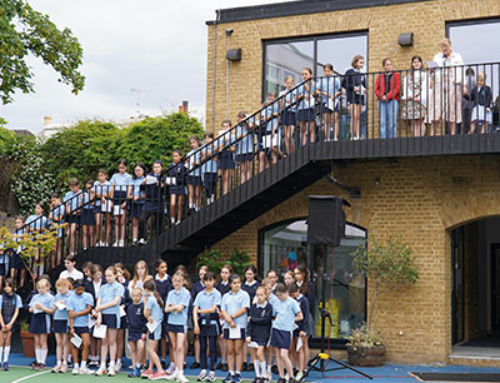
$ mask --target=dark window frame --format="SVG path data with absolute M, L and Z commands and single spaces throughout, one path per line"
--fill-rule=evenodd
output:
M 316 71 L 318 63 L 318 41 L 325 40 L 329 40 L 337 38 L 356 37 L 364 36 L 367 40 L 365 56 L 366 69 L 368 72 L 369 54 L 369 29 L 363 29 L 361 30 L 344 32 L 326 33 L 302 36 L 264 39 L 262 41 L 262 57 L 261 94 L 261 101 L 265 100 L 267 95 L 266 94 L 265 84 L 266 80 L 266 64 L 267 60 L 266 49 L 268 45 L 280 45 L 288 43 L 309 42 L 313 42 L 313 52 L 314 58 L 313 71 Z M 317 76 L 316 72 L 313 76 Z

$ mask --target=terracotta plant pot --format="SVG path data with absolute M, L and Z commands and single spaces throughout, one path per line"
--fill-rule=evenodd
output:
M 385 356 L 386 350 L 385 346 L 373 347 L 358 347 L 348 346 L 347 348 L 349 363 L 354 366 L 363 367 L 376 367 L 384 365 L 385 361 Z
M 29 358 L 33 358 L 35 357 L 34 336 L 35 335 L 28 333 L 30 332 L 22 331 L 21 330 L 20 335 L 23 346 L 23 352 L 25 357 Z

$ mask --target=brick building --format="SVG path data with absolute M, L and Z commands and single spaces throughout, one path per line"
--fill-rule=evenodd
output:
M 349 254 L 368 233 L 382 239 L 401 234 L 416 256 L 422 276 L 415 287 L 397 291 L 381 299 L 377 309 L 376 327 L 381 330 L 388 347 L 388 357 L 391 362 L 500 364 L 500 354 L 494 347 L 495 331 L 500 330 L 500 294 L 496 293 L 500 280 L 496 275 L 500 267 L 500 155 L 491 145 L 495 132 L 483 137 L 472 137 L 477 143 L 445 139 L 434 146 L 432 137 L 410 142 L 414 150 L 400 150 L 387 144 L 379 155 L 370 155 L 361 149 L 345 156 L 338 152 L 351 147 L 337 146 L 336 152 L 328 161 L 339 184 L 351 187 L 351 193 L 323 178 L 314 181 L 279 201 L 213 246 L 228 253 L 234 248 L 248 251 L 256 260 L 262 273 L 273 267 L 282 268 L 301 260 L 318 267 L 324 254 L 309 254 L 305 241 L 305 219 L 308 209 L 308 196 L 321 194 L 342 196 L 350 201 L 352 207 L 347 210 L 348 231 L 334 261 L 339 283 L 335 285 L 335 311 L 336 329 L 330 333 L 339 350 L 348 331 L 363 319 L 365 311 L 365 281 L 356 275 L 349 260 Z M 289 74 L 298 76 L 297 69 L 307 65 L 316 69 L 330 61 L 342 74 L 355 53 L 367 56 L 368 72 L 380 72 L 382 58 L 391 57 L 396 69 L 408 69 L 411 56 L 418 54 L 430 62 L 439 50 L 437 42 L 445 36 L 450 37 L 455 50 L 461 53 L 466 64 L 500 62 L 500 47 L 497 37 L 500 30 L 500 2 L 496 0 L 401 0 L 369 1 L 314 0 L 246 7 L 218 11 L 216 20 L 208 22 L 207 129 L 217 130 L 222 119 L 235 117 L 239 110 L 258 110 L 268 90 L 282 90 L 284 77 Z M 403 47 L 398 44 L 399 35 L 413 32 L 413 45 Z M 241 60 L 226 60 L 227 49 L 241 49 Z M 477 353 L 467 346 L 483 345 Z M 314 159 L 325 159 L 318 150 Z

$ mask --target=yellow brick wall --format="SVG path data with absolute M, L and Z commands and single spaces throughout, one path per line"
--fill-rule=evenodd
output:
M 242 48 L 242 61 L 230 64 L 229 108 L 228 115 L 233 121 L 238 111 L 245 110 L 249 112 L 258 110 L 261 100 L 263 40 L 358 31 L 369 31 L 369 71 L 381 71 L 381 60 L 387 56 L 392 58 L 396 69 L 408 69 L 411 56 L 418 54 L 426 61 L 430 61 L 438 51 L 437 43 L 445 34 L 445 23 L 449 21 L 500 16 L 500 0 L 437 0 L 433 1 L 325 13 L 214 25 L 209 26 L 208 32 L 206 130 L 212 130 L 213 115 L 215 118 L 215 130 L 217 130 L 226 113 L 226 62 L 225 56 L 227 48 L 226 29 L 233 29 L 234 33 L 231 37 L 231 48 Z M 414 31 L 414 47 L 401 48 L 397 43 L 398 34 Z M 214 52 L 214 31 L 216 35 L 216 70 L 215 115 L 213 114 Z
M 427 157 L 410 159 L 401 159 L 395 162 L 384 161 L 362 162 L 341 167 L 336 170 L 337 178 L 344 184 L 361 187 L 361 199 L 350 199 L 352 206 L 347 212 L 347 220 L 366 228 L 369 234 L 382 239 L 402 233 L 404 241 L 411 246 L 421 271 L 421 278 L 415 287 L 395 292 L 381 298 L 377 306 L 376 325 L 383 334 L 388 346 L 388 359 L 393 362 L 418 363 L 446 363 L 451 350 L 451 253 L 450 230 L 464 223 L 494 215 L 500 215 L 500 187 L 499 156 L 476 156 Z M 327 194 L 349 198 L 345 193 L 323 179 L 289 199 L 213 246 L 227 254 L 234 248 L 247 251 L 256 259 L 258 251 L 258 231 L 281 220 L 306 216 L 308 212 L 308 195 Z M 380 177 L 380 185 L 375 184 L 376 177 Z

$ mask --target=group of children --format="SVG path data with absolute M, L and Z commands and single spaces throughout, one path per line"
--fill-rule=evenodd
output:
M 228 372 L 225 383 L 240 383 L 242 370 L 255 371 L 255 383 L 269 382 L 272 378 L 273 356 L 280 376 L 278 383 L 298 381 L 307 365 L 310 306 L 307 296 L 307 270 L 300 266 L 288 273 L 284 284 L 278 283 L 278 273 L 274 270 L 268 271 L 267 278 L 259 282 L 256 268 L 250 265 L 245 269 L 243 278 L 233 272 L 230 265 L 225 265 L 220 272 L 220 281 L 205 265 L 199 268 L 200 281 L 192 285 L 185 266 L 178 266 L 171 277 L 167 273 L 167 263 L 161 259 L 155 263 L 156 275 L 150 275 L 145 261 L 137 261 L 132 278 L 122 263 L 107 267 L 103 273 L 100 265 L 84 264 L 84 274 L 75 269 L 74 257 L 68 256 L 66 269 L 55 283 L 55 292 L 51 292 L 51 283 L 47 275 L 43 275 L 37 280 L 36 289 L 25 301 L 24 307 L 29 313 L 29 332 L 34 334 L 36 360 L 30 365 L 33 370 L 44 370 L 48 351 L 47 340 L 50 333 L 54 333 L 56 341 L 56 364 L 51 371 L 55 373 L 68 372 L 70 351 L 73 363 L 72 374 L 114 375 L 122 369 L 125 341 L 129 344 L 132 363 L 130 377 L 173 380 L 183 383 L 189 383 L 184 373 L 189 331 L 193 331 L 195 339 L 195 361 L 190 368 L 201 368 L 197 381 L 215 382 L 215 368 Z M 7 372 L 11 338 L 23 305 L 20 297 L 15 293 L 13 279 L 7 278 L 0 299 L 0 359 L 3 355 L 3 369 Z M 170 352 L 169 364 L 165 361 L 168 345 Z M 218 355 L 218 342 L 222 361 L 217 365 Z M 250 363 L 245 362 L 250 353 Z

